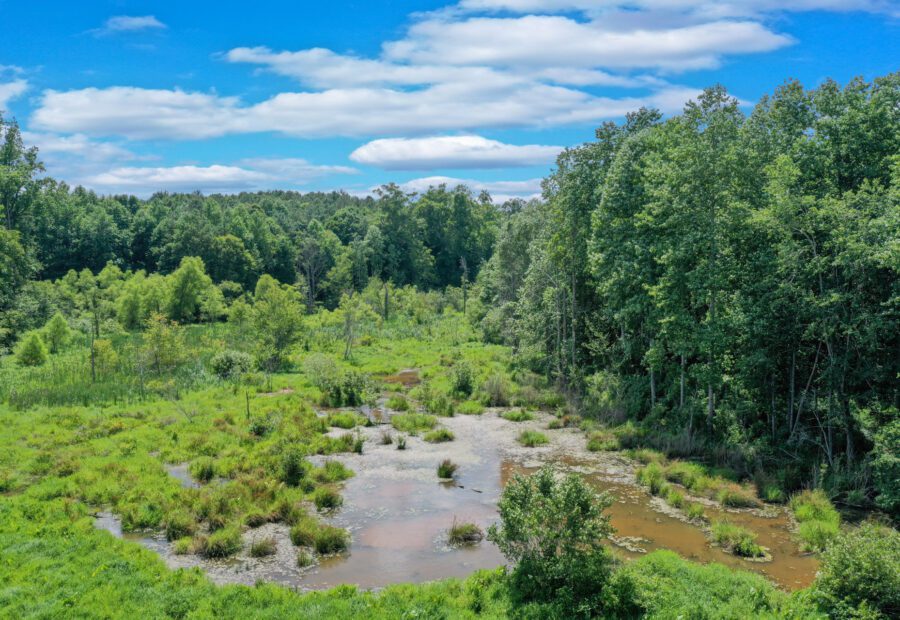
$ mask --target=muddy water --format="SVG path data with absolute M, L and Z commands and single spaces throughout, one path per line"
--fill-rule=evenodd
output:
M 399 582 L 420 582 L 469 574 L 476 569 L 496 567 L 504 562 L 497 549 L 487 541 L 468 547 L 454 548 L 447 544 L 446 533 L 454 519 L 474 522 L 484 528 L 497 520 L 496 503 L 503 486 L 517 473 L 527 473 L 548 462 L 563 470 L 579 472 L 599 490 L 608 491 L 615 499 L 609 510 L 619 553 L 632 558 L 656 549 L 669 549 L 695 561 L 719 563 L 764 574 L 785 589 L 804 587 L 812 581 L 818 564 L 814 557 L 801 555 L 791 539 L 788 515 L 781 509 L 765 514 L 759 511 L 724 511 L 707 501 L 706 513 L 714 520 L 725 517 L 758 533 L 758 542 L 768 548 L 773 560 L 765 563 L 745 561 L 711 545 L 702 528 L 634 485 L 634 465 L 619 454 L 586 452 L 584 435 L 570 429 L 545 430 L 547 418 L 525 423 L 508 422 L 490 410 L 482 416 L 458 416 L 440 421 L 455 433 L 456 441 L 433 445 L 411 436 L 404 451 L 379 443 L 384 426 L 361 429 L 367 439 L 363 455 L 336 456 L 357 473 L 343 485 L 344 507 L 323 519 L 350 530 L 353 540 L 348 554 L 322 559 L 314 568 L 298 569 L 295 550 L 288 539 L 288 528 L 274 523 L 245 533 L 245 551 L 230 560 L 210 561 L 194 556 L 173 556 L 170 545 L 158 536 L 125 535 L 161 554 L 171 567 L 201 566 L 217 583 L 237 582 L 251 584 L 260 578 L 303 589 L 319 589 L 350 582 L 364 588 L 376 588 Z M 278 551 L 274 557 L 257 559 L 246 556 L 250 541 L 269 536 L 276 538 Z M 540 429 L 550 437 L 549 447 L 521 448 L 514 438 L 525 428 Z M 454 483 L 441 483 L 435 474 L 438 462 L 448 457 L 460 466 Z M 102 513 L 97 525 L 122 536 L 114 517 Z M 184 482 L 180 471 L 169 471 Z

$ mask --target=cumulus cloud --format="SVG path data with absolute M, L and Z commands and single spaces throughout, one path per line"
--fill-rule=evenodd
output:
M 512 145 L 474 135 L 442 136 L 411 139 L 397 138 L 374 140 L 360 147 L 351 154 L 350 159 L 359 163 L 371 165 L 387 170 L 424 170 L 440 168 L 498 168 L 531 166 L 549 164 L 563 148 L 559 146 L 529 145 Z
M 229 193 L 270 188 L 274 186 L 294 187 L 302 185 L 313 179 L 334 174 L 352 174 L 357 170 L 343 166 L 319 166 L 299 158 L 257 158 L 243 160 L 232 165 L 217 164 L 208 166 L 186 165 L 161 167 L 139 166 L 120 167 L 86 176 L 81 183 L 100 192 L 113 193 L 132 193 L 143 197 L 158 191 L 186 192 L 199 191 L 206 193 Z
M 165 29 L 166 25 L 160 21 L 153 15 L 146 15 L 144 16 L 114 16 L 109 18 L 101 28 L 95 30 L 94 33 L 99 35 Z
M 8 102 L 21 96 L 28 88 L 28 84 L 26 80 L 22 79 L 18 79 L 4 83 L 0 83 L 0 112 L 6 108 Z
M 121 145 L 112 142 L 96 141 L 83 134 L 61 135 L 26 131 L 21 134 L 24 142 L 39 148 L 41 158 L 47 160 L 57 160 L 71 157 L 81 162 L 102 162 L 140 159 L 141 157 Z
M 132 139 L 198 139 L 245 133 L 272 131 L 303 138 L 339 136 L 379 136 L 425 134 L 440 131 L 469 131 L 487 127 L 542 127 L 615 118 L 643 106 L 659 107 L 666 112 L 676 111 L 698 91 L 670 86 L 644 96 L 600 97 L 576 89 L 519 80 L 513 77 L 481 83 L 447 83 L 414 90 L 362 88 L 325 90 L 320 92 L 282 93 L 254 105 L 243 104 L 235 98 L 181 91 L 116 87 L 104 89 L 90 88 L 64 92 L 46 91 L 30 122 L 36 129 L 64 133 L 83 133 L 95 136 L 120 136 Z

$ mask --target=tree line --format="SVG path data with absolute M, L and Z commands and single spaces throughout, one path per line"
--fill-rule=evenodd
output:
M 612 423 L 639 422 L 644 440 L 678 455 L 712 454 L 744 463 L 744 468 L 777 476 L 786 488 L 823 484 L 840 500 L 857 506 L 874 502 L 892 512 L 900 508 L 900 210 L 900 73 L 867 82 L 859 78 L 842 87 L 831 80 L 812 90 L 790 80 L 746 113 L 722 87 L 710 88 L 671 119 L 645 108 L 598 129 L 595 141 L 565 151 L 544 184 L 545 203 L 528 205 L 501 222 L 494 253 L 479 276 L 479 290 L 488 311 L 481 322 L 486 338 L 514 345 L 522 362 L 555 378 L 586 410 Z

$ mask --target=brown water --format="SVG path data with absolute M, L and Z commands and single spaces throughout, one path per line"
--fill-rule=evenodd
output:
M 261 578 L 304 589 L 320 589 L 348 582 L 372 589 L 399 582 L 420 582 L 469 574 L 476 569 L 500 566 L 504 560 L 495 546 L 486 541 L 470 547 L 453 548 L 447 544 L 446 533 L 454 518 L 486 527 L 497 520 L 496 503 L 503 486 L 517 473 L 529 473 L 544 463 L 553 462 L 558 469 L 579 472 L 599 490 L 607 491 L 616 499 L 609 510 L 619 553 L 632 558 L 656 549 L 669 549 L 695 561 L 720 563 L 763 574 L 788 590 L 810 585 L 818 566 L 815 557 L 800 554 L 791 537 L 789 517 L 783 509 L 764 511 L 723 510 L 705 499 L 707 513 L 713 520 L 725 517 L 758 533 L 758 542 L 768 548 L 772 561 L 763 563 L 739 559 L 711 545 L 703 529 L 634 485 L 634 464 L 617 453 L 588 453 L 583 434 L 570 429 L 545 430 L 547 418 L 525 423 L 508 422 L 490 410 L 482 416 L 458 416 L 440 421 L 454 432 L 456 441 L 434 445 L 409 436 L 406 450 L 398 451 L 395 445 L 379 445 L 384 426 L 361 429 L 367 439 L 363 455 L 342 455 L 337 457 L 357 473 L 343 485 L 344 507 L 324 519 L 351 531 L 352 543 L 348 554 L 323 559 L 309 570 L 296 567 L 296 550 L 289 541 L 287 527 L 275 523 L 245 533 L 245 550 L 233 559 L 212 561 L 195 556 L 175 556 L 161 536 L 127 536 L 160 553 L 171 567 L 202 566 L 215 582 L 253 583 Z M 250 558 L 246 553 L 252 539 L 273 535 L 279 543 L 276 555 L 268 558 Z M 523 449 L 514 439 L 525 428 L 539 428 L 550 437 L 550 446 Z M 455 483 L 438 482 L 435 467 L 445 457 L 460 465 Z M 121 536 L 113 516 L 103 514 L 97 525 Z M 179 470 L 169 470 L 183 481 Z

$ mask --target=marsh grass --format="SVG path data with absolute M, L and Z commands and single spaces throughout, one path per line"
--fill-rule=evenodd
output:
M 528 430 L 521 432 L 517 438 L 517 441 L 524 446 L 529 447 L 535 447 L 548 444 L 549 440 L 546 435 L 538 431 L 532 430 Z
M 476 544 L 482 541 L 484 537 L 484 533 L 480 527 L 473 523 L 469 522 L 458 522 L 455 517 L 448 531 L 448 542 L 452 545 L 471 545 Z
M 523 422 L 533 420 L 534 416 L 523 409 L 514 409 L 512 410 L 501 412 L 501 417 L 508 421 L 517 422 Z
M 728 552 L 741 557 L 754 558 L 763 557 L 766 553 L 756 542 L 756 536 L 752 531 L 724 520 L 713 523 L 711 530 L 713 540 Z
M 455 437 L 451 431 L 445 428 L 438 428 L 425 434 L 423 438 L 426 442 L 433 443 L 440 443 L 453 441 Z
M 434 428 L 437 422 L 435 416 L 417 413 L 405 413 L 392 416 L 391 423 L 395 430 L 407 433 L 413 433 Z
M 458 469 L 458 465 L 448 459 L 444 459 L 437 467 L 437 475 L 439 479 L 448 480 L 453 478 Z
M 275 539 L 271 537 L 261 539 L 257 540 L 252 543 L 249 552 L 250 556 L 257 558 L 274 555 L 276 551 L 277 547 Z
M 821 489 L 807 490 L 793 496 L 790 501 L 790 507 L 799 525 L 798 530 L 798 535 L 801 540 L 801 547 L 807 551 L 824 551 L 828 545 L 840 532 L 841 517 L 829 499 Z

